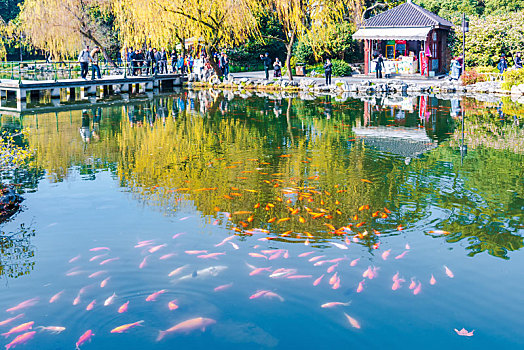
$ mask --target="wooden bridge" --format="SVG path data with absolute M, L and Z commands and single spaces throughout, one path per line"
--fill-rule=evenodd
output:
M 28 99 L 32 102 L 39 99 L 43 94 L 49 93 L 53 105 L 57 107 L 61 105 L 62 100 L 68 101 L 85 100 L 93 103 L 98 98 L 103 98 L 113 94 L 146 93 L 154 93 L 178 86 L 182 86 L 186 78 L 184 75 L 176 74 L 158 74 L 160 75 L 138 76 L 106 76 L 97 80 L 82 79 L 40 80 L 42 81 L 2 79 L 0 82 L 0 110 L 7 111 L 16 111 L 21 112 L 27 109 L 27 105 Z

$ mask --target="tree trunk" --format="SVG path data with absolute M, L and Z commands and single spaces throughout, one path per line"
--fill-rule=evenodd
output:
M 292 50 L 295 38 L 295 34 L 296 33 L 292 32 L 289 42 L 286 45 L 287 52 L 286 57 L 286 62 L 285 62 L 288 74 L 289 80 L 291 81 L 293 80 L 292 69 L 291 71 L 290 61 L 292 53 Z
M 115 68 L 119 68 L 107 53 L 106 49 L 104 47 L 97 39 L 92 36 L 85 35 L 86 38 L 92 41 L 95 45 L 99 47 L 103 55 L 107 62 L 113 66 Z
M 223 73 L 218 64 L 215 60 L 214 55 L 214 51 L 211 45 L 206 45 L 205 48 L 206 54 L 210 64 L 213 69 L 218 77 L 220 77 L 224 74 Z

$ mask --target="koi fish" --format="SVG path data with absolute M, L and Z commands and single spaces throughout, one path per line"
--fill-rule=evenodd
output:
M 383 260 L 386 260 L 388 257 L 391 251 L 391 249 L 384 251 L 381 256 Z
M 35 331 L 30 331 L 32 332 L 29 332 L 19 335 L 15 338 L 10 343 L 6 345 L 6 350 L 8 350 L 15 347 L 17 345 L 25 343 L 31 339 L 33 338 L 36 333 Z
M 174 234 L 172 237 L 172 239 L 175 239 L 185 234 L 185 232 L 181 232 L 181 233 Z
M 205 332 L 205 328 L 216 323 L 216 321 L 212 319 L 208 318 L 198 317 L 199 318 L 190 319 L 182 322 L 164 331 L 159 331 L 159 334 L 156 340 L 159 341 L 163 339 L 167 334 L 177 332 L 188 333 L 195 330 L 199 329 Z
M 96 300 L 91 301 L 88 305 L 87 304 L 86 310 L 89 311 L 93 309 L 96 302 Z
M 266 271 L 271 272 L 271 267 L 263 267 L 265 268 L 260 267 L 262 268 L 257 268 L 250 272 L 249 275 L 251 276 L 256 275 L 262 272 L 262 271 Z
M 127 301 L 127 302 L 121 305 L 118 310 L 118 313 L 123 313 L 127 311 L 129 303 L 129 301 Z
M 406 281 L 403 281 L 405 280 L 398 278 L 400 279 L 395 280 L 392 286 L 392 290 L 397 290 L 401 287 L 401 283 Z
M 62 332 L 66 329 L 65 327 L 57 326 L 39 326 L 35 328 L 38 329 L 40 329 L 42 331 L 47 331 L 53 334 L 58 334 Z
M 413 294 L 416 295 L 420 293 L 421 289 L 421 283 L 419 282 L 417 286 L 413 291 Z
M 313 285 L 316 286 L 321 282 L 324 276 L 324 274 L 323 274 L 313 282 Z
M 77 350 L 79 350 L 79 347 L 89 341 L 95 334 L 91 332 L 93 331 L 92 330 L 88 330 L 81 336 L 75 344 Z
M 339 264 L 337 264 L 339 263 L 335 264 L 331 266 L 327 269 L 327 273 L 332 273 Z
M 179 281 L 198 278 L 205 278 L 211 276 L 216 276 L 220 273 L 228 268 L 227 266 L 210 266 L 210 267 L 199 270 L 192 273 L 188 275 L 183 276 L 179 278 Z
M 456 329 L 453 330 L 459 335 L 462 336 L 466 336 L 470 337 L 474 335 L 474 330 L 473 330 L 470 332 L 469 332 L 463 328 L 460 331 Z
M 145 256 L 139 265 L 140 270 L 141 269 L 145 267 L 147 264 L 147 260 L 148 256 L 146 256 L 146 258 Z
M 146 246 L 151 245 L 154 243 L 154 240 L 144 240 L 146 241 L 142 241 L 138 242 L 138 244 L 133 247 L 137 248 L 141 248 Z
M 308 260 L 310 262 L 314 262 L 320 259 L 325 257 L 325 255 L 321 255 L 323 256 L 317 256 L 313 257 Z
M 79 258 L 80 260 L 81 255 L 78 255 L 72 258 L 67 262 L 71 263 L 77 261 Z
M 214 247 L 218 247 L 221 246 L 227 242 L 235 238 L 235 236 L 233 235 L 227 237 L 219 243 L 214 245 L 216 246 Z
M 146 301 L 156 301 L 156 298 L 160 295 L 168 291 L 164 289 L 158 291 L 153 293 L 146 298 Z
M 215 288 L 214 287 L 214 292 L 222 291 L 227 289 L 231 287 L 232 287 L 233 283 L 231 283 L 227 284 L 221 285 Z
M 59 292 L 54 295 L 50 298 L 49 303 L 53 303 L 57 301 L 64 292 L 64 290 L 63 290 Z
M 357 258 L 357 259 L 352 260 L 350 264 L 351 268 L 352 267 L 356 266 L 358 262 L 360 259 L 361 258 Z
M 180 307 L 176 304 L 177 300 L 178 299 L 176 299 L 171 301 L 168 303 L 168 307 L 170 311 L 175 310 L 179 308 Z
M 179 267 L 172 271 L 168 274 L 168 277 L 171 277 L 179 273 L 188 266 L 186 265 Z
M 33 306 L 37 303 L 39 299 L 36 297 L 22 302 L 15 306 L 6 310 L 8 312 L 13 312 L 26 308 Z
M 398 259 L 396 260 L 403 258 L 408 252 L 409 251 L 404 251 L 404 252 L 395 257 L 395 259 Z
M 167 244 L 163 244 L 159 245 L 152 247 L 148 250 L 149 252 L 150 253 L 154 253 L 162 248 L 167 246 Z
M 311 252 L 307 252 L 299 254 L 298 257 L 307 257 L 307 256 L 312 254 L 316 252 L 312 251 L 309 251 Z
M 229 244 L 231 244 L 234 249 L 237 250 L 239 249 L 239 247 L 236 243 L 232 242 L 229 242 Z
M 167 253 L 169 254 L 165 254 L 159 257 L 159 260 L 165 260 L 170 258 L 176 255 L 176 253 Z
M 111 262 L 116 261 L 120 259 L 119 257 L 114 257 L 116 258 L 112 258 L 101 261 L 99 265 L 104 265 Z
M 297 279 L 312 278 L 312 275 L 289 275 L 287 276 L 286 277 L 286 278 L 291 279 Z
M 442 230 L 432 230 L 427 232 L 431 234 L 444 235 L 449 235 L 450 233 L 450 232 Z
M 144 322 L 142 319 L 141 321 L 133 322 L 135 323 L 125 324 L 123 325 L 115 328 L 110 331 L 110 333 L 123 333 L 130 329 L 135 327 L 143 323 Z
M 212 259 L 217 259 L 217 257 L 221 255 L 225 255 L 227 253 L 223 252 L 220 253 L 216 252 L 218 253 L 213 253 L 201 255 L 198 255 L 197 258 L 205 259 L 214 258 Z
M 331 242 L 329 243 L 336 247 L 340 249 L 346 250 L 349 248 L 346 245 L 334 242 Z
M 101 271 L 99 271 L 95 272 L 88 276 L 88 278 L 95 278 L 105 273 L 107 273 L 107 271 L 103 270 Z
M 18 319 L 23 317 L 24 316 L 23 312 L 22 314 L 20 314 L 14 317 L 12 317 L 0 322 L 0 326 L 3 326 Z
M 111 305 L 116 297 L 116 293 L 114 293 L 104 301 L 104 306 L 108 306 Z
M 253 294 L 248 298 L 250 299 L 254 299 L 258 298 L 262 296 L 268 292 L 270 291 L 265 290 L 261 290 L 259 291 L 258 291 Z
M 280 300 L 282 303 L 284 300 L 284 298 L 277 294 L 273 292 L 269 291 L 268 291 L 262 295 L 263 297 L 270 298 L 276 298 Z
M 209 252 L 206 250 L 186 250 L 185 253 L 189 255 L 208 254 L 207 253 Z
M 106 254 L 102 254 L 94 256 L 88 260 L 91 262 L 94 261 L 108 255 L 107 252 Z
M 436 280 L 432 274 L 430 280 L 430 285 L 434 285 L 436 284 Z
M 294 274 L 298 271 L 295 269 L 289 269 L 281 268 L 276 270 L 271 274 L 268 276 L 271 278 L 275 278 L 284 277 L 293 274 Z
M 263 258 L 268 259 L 267 256 L 263 255 L 259 253 L 248 253 L 249 256 L 257 258 Z
M 331 302 L 325 303 L 320 306 L 323 308 L 331 308 L 337 306 L 349 306 L 351 303 L 351 301 L 349 301 L 345 303 L 343 302 Z
M 450 278 L 454 278 L 454 274 L 453 273 L 448 267 L 444 265 L 446 275 Z
M 337 272 L 335 272 L 329 280 L 329 284 L 332 285 L 336 283 L 338 277 L 337 276 Z
M 363 287 L 365 280 L 361 280 L 363 281 L 359 282 L 356 292 L 359 293 L 363 291 L 364 287 Z
M 361 328 L 361 327 L 358 321 L 352 317 L 345 313 L 344 314 L 352 327 L 359 329 Z
M 100 288 L 104 288 L 107 284 L 110 279 L 110 277 L 107 277 L 107 278 L 102 281 L 101 280 L 100 287 Z
M 411 282 L 409 286 L 409 289 L 412 290 L 416 287 L 416 282 L 412 279 L 411 278 Z
M 88 250 L 95 252 L 96 251 L 100 251 L 105 250 L 110 251 L 110 248 L 106 247 L 94 247 L 96 248 L 92 248 Z
M 33 324 L 34 326 L 34 321 L 29 321 L 31 322 L 24 323 L 14 327 L 9 330 L 8 332 L 0 334 L 6 338 L 10 336 L 12 334 L 24 332 L 30 329 L 32 329 Z

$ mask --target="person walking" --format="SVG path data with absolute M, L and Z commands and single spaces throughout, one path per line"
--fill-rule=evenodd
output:
M 514 59 L 515 67 L 516 69 L 520 69 L 523 68 L 523 62 L 521 56 L 521 52 L 517 52 Z
M 500 74 L 503 74 L 507 69 L 508 68 L 506 59 L 505 54 L 502 54 L 500 59 L 497 65 L 497 69 L 499 70 Z
M 89 46 L 87 46 L 80 52 L 78 59 L 79 64 L 80 62 L 81 72 L 81 78 L 83 79 L 87 79 L 87 77 L 89 69 L 89 65 L 90 57 Z
M 378 79 L 382 79 L 382 72 L 383 68 L 385 68 L 384 62 L 382 54 L 379 54 L 376 61 L 376 78 Z
M 167 57 L 167 53 L 164 48 L 163 47 L 160 53 L 160 73 L 162 74 L 166 74 L 167 72 L 167 62 L 168 58 Z
M 223 53 L 220 60 L 221 66 L 221 68 L 223 72 L 223 76 L 226 77 L 229 75 L 229 61 L 226 53 Z
M 326 61 L 324 65 L 325 77 L 326 81 L 326 85 L 331 85 L 331 84 L 332 64 L 330 60 L 331 59 L 326 59 Z
M 275 62 L 273 63 L 274 73 L 274 77 L 279 78 L 281 77 L 281 68 L 282 66 L 280 61 L 278 57 L 276 59 L 275 57 Z
M 461 67 L 457 57 L 456 57 L 452 59 L 451 64 L 450 71 L 451 69 L 451 79 L 456 80 L 458 80 L 460 76 L 460 69 Z
M 265 80 L 268 80 L 269 78 L 269 70 L 271 66 L 271 60 L 269 57 L 269 53 L 266 52 L 265 55 L 260 55 L 260 57 L 263 62 L 265 74 Z
M 101 74 L 99 66 L 99 57 L 100 49 L 96 46 L 91 52 L 90 56 L 92 71 L 92 76 L 91 80 L 95 80 L 95 73 L 96 71 L 97 78 L 101 80 Z
M 173 49 L 171 53 L 171 62 L 172 72 L 173 74 L 176 73 L 176 66 L 178 57 L 177 53 L 175 49 Z

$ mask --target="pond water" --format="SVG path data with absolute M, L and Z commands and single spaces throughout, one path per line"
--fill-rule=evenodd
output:
M 34 158 L 26 168 L 1 174 L 3 182 L 18 184 L 24 199 L 22 211 L 1 226 L 4 237 L 1 253 L 0 321 L 16 318 L 0 325 L 1 333 L 28 322 L 35 322 L 1 340 L 22 349 L 72 349 L 78 341 L 80 349 L 162 349 L 369 348 L 413 348 L 514 349 L 524 347 L 522 315 L 524 311 L 523 237 L 524 233 L 524 134 L 521 117 L 505 104 L 488 104 L 466 99 L 446 101 L 427 96 L 397 99 L 373 98 L 340 101 L 328 95 L 309 99 L 235 96 L 212 92 L 185 92 L 144 101 L 114 102 L 93 109 L 20 116 L 2 115 L 3 130 L 26 129 L 18 144 L 34 151 Z M 48 326 L 66 327 L 55 335 Z

